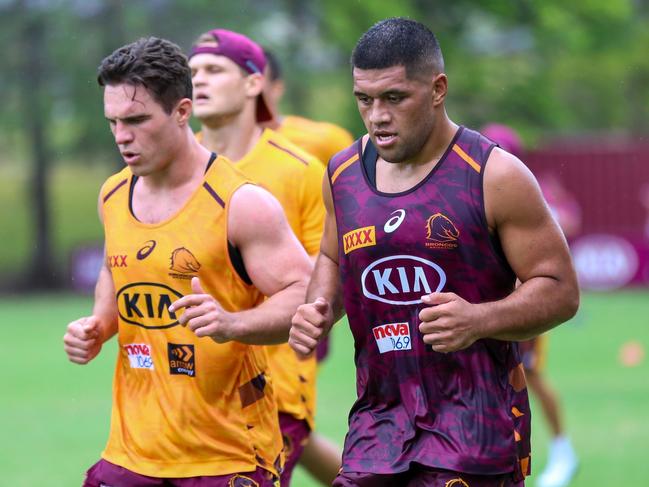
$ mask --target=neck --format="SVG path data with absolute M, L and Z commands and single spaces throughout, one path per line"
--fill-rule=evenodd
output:
M 282 125 L 284 118 L 284 116 L 278 113 L 273 110 L 270 111 L 273 113 L 273 118 L 270 120 L 261 124 L 263 128 L 268 128 L 273 130 L 277 130 Z
M 262 135 L 263 128 L 255 122 L 254 118 L 241 116 L 224 123 L 217 124 L 204 122 L 201 127 L 202 135 L 201 144 L 211 151 L 224 156 L 235 162 L 243 158 L 254 146 Z
M 431 163 L 436 164 L 444 154 L 456 133 L 459 127 L 448 118 L 447 114 L 443 110 L 435 125 L 428 140 L 420 152 L 418 159 L 421 164 L 426 164 Z
M 196 180 L 202 178 L 208 161 L 210 157 L 210 151 L 197 142 L 193 133 L 188 126 L 184 132 L 178 137 L 179 143 L 175 145 L 175 150 L 169 156 L 168 163 L 160 170 L 142 177 L 142 183 L 151 191 L 172 191 Z
M 396 193 L 405 191 L 415 186 L 435 167 L 443 156 L 454 137 L 458 127 L 443 113 L 437 120 L 430 133 L 429 137 L 420 151 L 412 158 L 396 163 L 390 163 L 379 157 L 376 166 L 376 187 L 381 191 L 389 193 Z

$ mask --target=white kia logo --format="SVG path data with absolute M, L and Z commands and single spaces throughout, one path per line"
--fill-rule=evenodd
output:
M 401 305 L 408 305 L 421 303 L 421 296 L 442 290 L 446 282 L 446 276 L 444 271 L 439 265 L 417 256 L 405 255 L 396 255 L 379 259 L 370 264 L 363 272 L 361 276 L 362 292 L 367 298 L 388 304 Z

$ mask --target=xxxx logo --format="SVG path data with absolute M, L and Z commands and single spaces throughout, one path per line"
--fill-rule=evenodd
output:
M 365 247 L 376 245 L 376 233 L 375 226 L 369 226 L 353 230 L 343 235 L 344 253 L 347 254 L 354 250 Z
M 106 264 L 108 268 L 127 267 L 126 258 L 127 260 L 127 255 L 106 255 Z

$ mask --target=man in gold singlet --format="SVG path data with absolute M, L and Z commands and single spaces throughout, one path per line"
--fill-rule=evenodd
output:
M 270 193 L 251 183 L 222 156 L 212 153 L 197 142 L 188 124 L 192 111 L 191 72 L 186 58 L 176 44 L 152 36 L 120 48 L 102 61 L 97 79 L 104 88 L 104 112 L 127 167 L 107 180 L 100 191 L 98 206 L 105 231 L 105 262 L 97 281 L 93 314 L 68 324 L 63 347 L 72 363 L 86 364 L 100 352 L 103 343 L 117 333 L 119 350 L 114 379 L 110 435 L 101 460 L 88 470 L 84 486 L 138 487 L 151 486 L 200 487 L 246 485 L 277 486 L 282 445 L 272 381 L 267 381 L 267 354 L 263 345 L 286 341 L 292 314 L 303 298 L 311 266 L 307 254 L 292 233 L 279 203 Z
M 263 124 L 276 131 L 307 152 L 317 157 L 325 167 L 332 156 L 348 147 L 353 143 L 353 136 L 345 129 L 339 126 L 328 122 L 318 121 L 295 115 L 282 115 L 279 110 L 279 104 L 285 92 L 285 86 L 282 73 L 282 67 L 277 57 L 269 49 L 264 49 L 267 62 L 265 73 L 266 81 L 264 92 L 264 99 L 273 118 Z M 314 432 L 310 437 L 300 458 L 300 464 L 315 478 L 323 485 L 331 485 L 341 466 L 342 451 L 338 446 L 322 434 Z M 315 354 L 319 365 L 328 357 L 330 340 L 328 336 L 318 343 Z
M 308 254 L 313 255 L 318 253 L 324 218 L 321 189 L 324 167 L 318 160 L 271 129 L 264 129 L 261 124 L 269 120 L 270 113 L 263 94 L 266 59 L 260 46 L 244 35 L 224 29 L 215 29 L 201 35 L 191 51 L 189 60 L 194 90 L 194 115 L 201 121 L 201 132 L 196 136 L 205 147 L 226 157 L 249 178 L 267 188 L 279 201 L 286 213 L 290 226 Z M 270 373 L 278 401 L 279 420 L 285 447 L 285 463 L 281 478 L 281 486 L 289 486 L 293 469 L 314 426 L 316 363 L 315 356 L 299 360 L 288 344 L 268 347 Z

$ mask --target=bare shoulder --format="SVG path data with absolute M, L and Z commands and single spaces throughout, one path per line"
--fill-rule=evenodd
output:
M 513 184 L 525 184 L 525 182 L 536 181 L 531 172 L 523 162 L 517 157 L 510 153 L 505 151 L 498 147 L 495 147 L 489 156 L 485 172 L 485 184 L 499 186 Z
M 272 233 L 287 224 L 283 210 L 277 199 L 268 191 L 254 184 L 244 184 L 234 192 L 229 202 L 228 219 L 228 237 L 234 243 L 250 234 L 256 234 L 263 235 L 267 232 Z
M 536 216 L 542 218 L 547 210 L 540 188 L 534 176 L 527 166 L 517 157 L 497 147 L 490 154 L 486 167 L 484 177 L 484 194 L 486 215 L 490 228 L 493 229 L 505 221 L 521 217 L 526 218 Z

